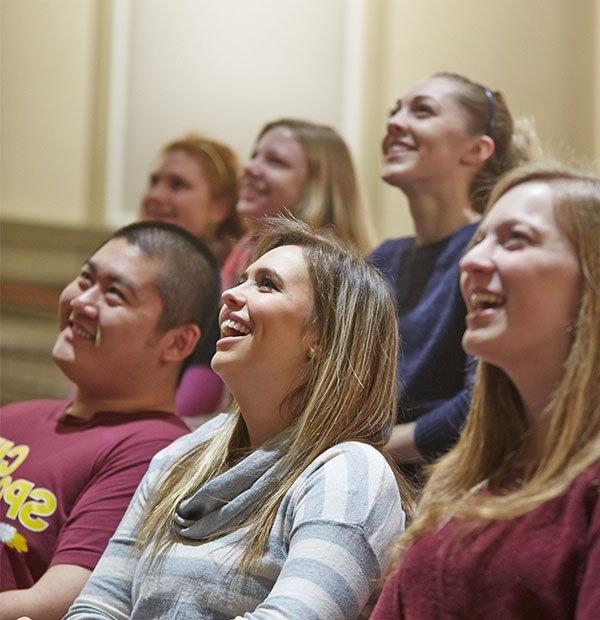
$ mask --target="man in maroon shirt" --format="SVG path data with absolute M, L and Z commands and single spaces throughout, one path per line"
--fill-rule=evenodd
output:
M 7 405 L 0 413 L 0 620 L 22 616 L 60 618 L 78 594 L 96 564 L 154 454 L 188 430 L 175 413 L 175 390 L 186 360 L 193 351 L 204 327 L 214 318 L 220 286 L 217 266 L 210 252 L 194 236 L 170 224 L 147 222 L 130 225 L 116 232 L 84 264 L 78 276 L 62 292 L 59 303 L 59 334 L 53 349 L 54 360 L 75 386 L 73 401 L 36 401 Z

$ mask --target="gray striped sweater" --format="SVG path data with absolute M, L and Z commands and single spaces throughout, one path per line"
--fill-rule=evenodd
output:
M 263 558 L 255 572 L 240 575 L 235 569 L 243 550 L 245 527 L 206 544 L 193 540 L 241 519 L 245 509 L 261 499 L 261 489 L 275 468 L 280 454 L 276 443 L 257 450 L 225 473 L 206 484 L 180 506 L 176 520 L 185 541 L 172 546 L 162 561 L 149 569 L 146 552 L 133 548 L 139 520 L 153 487 L 174 461 L 217 430 L 225 419 L 224 414 L 177 441 L 154 458 L 121 523 L 88 583 L 65 617 L 70 620 L 115 618 L 157 619 L 162 618 L 226 619 L 346 619 L 362 617 L 366 614 L 386 558 L 386 550 L 404 526 L 404 515 L 393 473 L 379 452 L 370 446 L 356 442 L 342 443 L 324 452 L 299 477 L 281 502 Z

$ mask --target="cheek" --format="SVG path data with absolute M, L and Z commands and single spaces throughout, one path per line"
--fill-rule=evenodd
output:
M 288 180 L 287 184 L 285 187 L 286 207 L 292 209 L 296 207 L 300 202 L 303 196 L 305 182 L 303 178 L 299 176 L 294 176 Z
M 208 204 L 205 200 L 201 200 L 197 197 L 189 197 L 185 200 L 181 200 L 177 207 L 177 217 L 181 226 L 193 234 L 199 236 L 204 233 L 209 220 L 208 211 Z
M 554 294 L 548 305 L 555 304 L 562 319 L 567 325 L 572 325 L 576 318 L 581 302 L 583 291 L 583 285 L 581 275 L 578 271 L 570 270 L 563 273 L 563 277 L 560 277 L 560 270 L 555 277 L 554 288 Z
M 71 310 L 71 302 L 75 297 L 78 291 L 78 286 L 74 283 L 70 283 L 62 292 L 59 298 L 58 307 L 58 312 L 59 326 L 61 329 L 65 327 Z
M 467 285 L 467 274 L 463 271 L 461 271 L 459 277 L 459 287 L 461 295 L 465 303 L 466 304 L 468 303 L 467 302 L 465 290 Z

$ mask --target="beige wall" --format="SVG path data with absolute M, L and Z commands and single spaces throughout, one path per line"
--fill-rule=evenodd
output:
M 416 81 L 440 69 L 456 70 L 503 92 L 516 115 L 535 116 L 541 137 L 555 149 L 591 160 L 600 156 L 600 20 L 597 0 L 170 0 L 2 0 L 2 109 L 1 130 L 2 174 L 1 193 L 3 217 L 24 222 L 115 225 L 133 219 L 151 160 L 163 142 L 192 128 L 228 142 L 245 158 L 260 124 L 280 115 L 295 115 L 332 124 L 343 132 L 353 148 L 372 203 L 380 238 L 403 233 L 411 229 L 401 194 L 378 181 L 379 147 L 387 111 L 396 98 Z
M 597 19 L 598 1 L 592 0 L 385 0 L 385 18 L 381 37 L 383 65 L 380 106 L 372 113 L 383 117 L 397 98 L 416 81 L 435 72 L 445 70 L 461 73 L 503 93 L 514 116 L 534 117 L 542 141 L 559 154 L 574 155 L 588 162 L 600 156 L 600 143 L 594 145 L 594 118 L 600 106 L 598 95 L 598 70 L 594 73 L 594 64 L 600 55 L 600 25 Z M 406 226 L 409 221 L 405 203 L 397 191 L 380 184 L 374 201 L 380 208 L 377 214 L 380 231 L 400 231 L 402 216 Z
M 266 122 L 285 115 L 302 117 L 340 127 L 345 7 L 345 0 L 221 0 L 216 1 L 180 0 L 169 2 L 162 0 L 136 0 L 131 7 L 131 44 L 129 56 L 130 85 L 126 107 L 126 124 L 127 130 L 123 208 L 134 218 L 140 194 L 144 188 L 149 168 L 159 149 L 166 142 L 192 129 L 229 143 L 242 158 L 246 158 L 259 128 Z
M 96 0 L 57 0 L 53 2 L 34 0 L 3 0 L 0 4 L 1 30 L 1 166 L 1 200 L 3 216 L 31 222 L 68 223 L 75 226 L 87 224 L 89 206 L 94 69 L 96 25 L 95 20 Z

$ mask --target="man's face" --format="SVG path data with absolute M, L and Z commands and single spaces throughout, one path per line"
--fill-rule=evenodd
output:
M 156 332 L 162 309 L 162 303 L 154 282 L 161 268 L 161 261 L 147 257 L 135 246 L 122 239 L 114 239 L 108 242 L 84 263 L 79 274 L 62 292 L 59 302 L 59 334 L 53 350 L 54 359 L 65 375 L 81 389 L 94 392 L 97 397 L 123 397 L 135 390 L 140 378 L 147 382 L 148 376 L 160 363 L 162 337 Z

